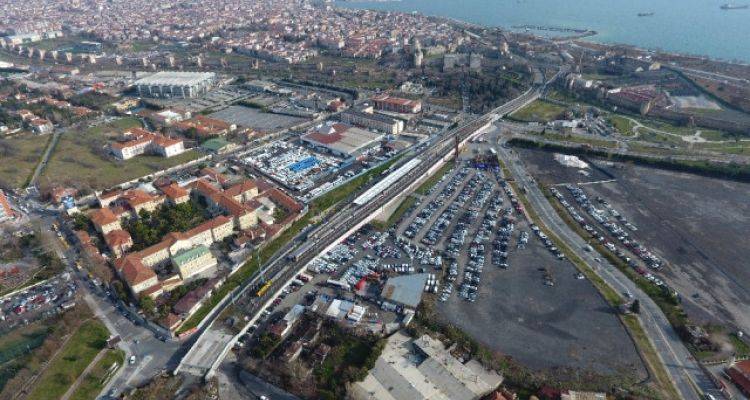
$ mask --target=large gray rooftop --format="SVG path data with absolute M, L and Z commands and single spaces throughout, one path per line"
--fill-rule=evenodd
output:
M 216 78 L 216 74 L 212 72 L 192 72 L 170 71 L 161 71 L 136 81 L 135 85 L 148 85 L 171 86 L 190 86 L 202 84 L 209 80 L 213 80 Z
M 417 308 L 420 302 L 429 274 L 425 273 L 418 274 L 399 276 L 388 279 L 381 293 L 381 297 L 390 301 L 412 308 Z

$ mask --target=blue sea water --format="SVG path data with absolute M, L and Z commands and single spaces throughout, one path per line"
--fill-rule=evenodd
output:
M 738 10 L 723 10 L 719 7 L 729 0 L 509 0 L 403 0 L 386 2 L 337 2 L 336 6 L 422 13 L 426 15 L 449 17 L 481 25 L 508 28 L 517 25 L 540 25 L 595 30 L 599 34 L 588 39 L 596 42 L 629 44 L 644 48 L 707 56 L 719 59 L 750 62 L 750 9 Z M 638 17 L 637 13 L 653 12 L 654 16 Z

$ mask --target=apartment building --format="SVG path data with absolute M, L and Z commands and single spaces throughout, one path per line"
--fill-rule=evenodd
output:
M 401 113 L 409 113 L 413 114 L 421 112 L 422 104 L 420 100 L 411 100 L 402 98 L 392 97 L 387 94 L 382 94 L 372 98 L 374 104 L 376 109 L 386 111 Z
M 119 160 L 127 160 L 136 156 L 144 154 L 153 154 L 168 158 L 183 153 L 185 150 L 183 140 L 171 138 L 144 130 L 145 129 L 137 128 L 126 131 L 123 135 L 125 141 L 114 143 L 109 146 L 112 152 Z

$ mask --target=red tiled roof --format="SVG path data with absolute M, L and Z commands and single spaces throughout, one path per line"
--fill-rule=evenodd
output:
M 84 245 L 86 244 L 90 244 L 91 242 L 91 238 L 89 234 L 85 231 L 81 230 L 76 230 L 75 233 L 80 243 Z
M 132 244 L 132 239 L 130 233 L 124 230 L 120 229 L 118 230 L 114 230 L 108 233 L 104 236 L 106 244 L 111 248 Z
M 200 193 L 205 196 L 209 197 L 214 194 L 220 192 L 220 189 L 215 186 L 206 180 L 201 178 L 192 183 L 191 186 Z
M 253 189 L 257 189 L 259 187 L 253 181 L 245 179 L 241 182 L 232 186 L 225 190 L 225 193 L 233 197 Z
M 731 379 L 746 395 L 750 395 L 750 360 L 746 360 L 737 362 L 729 368 L 727 369 L 727 373 Z
M 132 189 L 124 193 L 121 197 L 124 201 L 132 207 L 159 200 L 159 196 L 154 196 L 140 189 Z
M 161 189 L 164 194 L 171 199 L 177 199 L 182 198 L 189 195 L 189 192 L 185 189 L 174 183 L 164 187 Z
M 104 208 L 102 209 L 98 209 L 93 211 L 90 215 L 90 219 L 95 225 L 100 227 L 106 225 L 119 221 L 117 217 L 109 208 Z
M 130 255 L 116 260 L 116 268 L 118 268 L 123 278 L 131 286 L 137 285 L 156 276 L 154 272 L 143 264 L 140 258 L 134 255 Z
M 11 208 L 9 203 L 4 193 L 0 189 L 0 207 L 4 210 L 6 215 L 10 216 L 14 216 L 15 214 Z

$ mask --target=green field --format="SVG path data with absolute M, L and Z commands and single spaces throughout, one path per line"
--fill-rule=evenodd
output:
M 4 387 L 6 383 L 24 363 L 27 354 L 41 345 L 50 332 L 50 328 L 42 322 L 35 322 L 35 323 L 15 329 L 10 332 L 0 335 L 0 391 Z
M 384 231 L 392 226 L 403 217 L 406 212 L 416 203 L 417 199 L 413 196 L 410 195 L 403 199 L 394 212 L 390 215 L 386 221 L 375 220 L 371 223 L 375 228 L 379 230 Z
M 623 135 L 630 136 L 635 134 L 634 129 L 637 125 L 629 119 L 620 115 L 612 114 L 607 117 L 608 122 L 618 131 Z
M 527 106 L 517 111 L 510 115 L 511 118 L 517 120 L 527 122 L 536 122 L 545 123 L 554 120 L 564 112 L 565 108 L 556 104 L 542 100 L 536 100 Z
M 5 186 L 9 188 L 16 188 L 24 186 L 36 167 L 48 143 L 52 136 L 39 136 L 28 133 L 9 138 L 0 138 L 0 181 L 0 186 Z
M 38 400 L 52 400 L 60 398 L 76 380 L 104 346 L 109 335 L 108 331 L 102 323 L 96 320 L 89 320 L 81 325 L 57 355 L 50 362 L 46 369 L 35 384 L 28 398 Z
M 71 396 L 71 400 L 95 400 L 103 388 L 106 383 L 117 370 L 120 367 L 125 363 L 125 353 L 121 350 L 108 350 L 106 354 L 100 359 L 96 365 L 83 379 L 80 385 Z
M 108 155 L 107 146 L 116 136 L 126 129 L 140 126 L 140 122 L 135 118 L 123 118 L 112 122 L 87 129 L 82 132 L 68 132 L 63 135 L 41 176 L 39 182 L 42 187 L 57 184 L 84 186 L 88 186 L 94 189 L 103 189 L 196 159 L 200 155 L 195 151 L 191 150 L 177 156 L 166 158 L 155 156 L 138 156 L 125 161 L 116 161 L 112 156 Z

